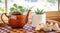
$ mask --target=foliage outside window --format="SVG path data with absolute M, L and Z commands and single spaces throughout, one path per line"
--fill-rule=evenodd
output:
M 55 0 L 46 0 L 49 2 L 55 3 L 57 1 Z
M 0 13 L 4 13 L 5 11 L 5 0 L 0 0 Z
M 2 0 L 0 0 L 0 2 L 1 4 Z

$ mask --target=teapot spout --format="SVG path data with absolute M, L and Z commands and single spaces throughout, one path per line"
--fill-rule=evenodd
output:
M 26 16 L 26 24 L 28 21 L 29 14 L 31 10 L 28 10 L 28 12 Z

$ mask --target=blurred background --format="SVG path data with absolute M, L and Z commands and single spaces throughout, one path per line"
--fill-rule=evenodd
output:
M 13 7 L 13 3 L 14 4 L 20 5 L 27 8 L 28 9 L 32 8 L 31 9 L 31 13 L 30 11 L 29 19 L 31 20 L 32 17 L 31 17 L 34 12 L 37 8 L 42 9 L 44 9 L 45 14 L 46 12 L 46 17 L 49 18 L 53 19 L 56 18 L 60 18 L 60 0 L 0 0 L 0 15 L 3 13 L 7 13 L 8 15 L 10 11 L 10 7 Z M 8 19 L 4 14 L 3 18 L 6 22 Z M 0 20 L 2 23 L 1 19 Z

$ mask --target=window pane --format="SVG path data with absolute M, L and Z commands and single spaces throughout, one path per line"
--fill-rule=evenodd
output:
M 25 7 L 29 8 L 33 7 L 32 10 L 33 11 L 37 9 L 37 8 L 42 9 L 44 9 L 44 11 L 58 11 L 58 0 L 8 0 L 8 11 L 11 11 L 9 10 L 11 6 L 12 7 L 15 2 L 16 4 L 21 5 Z
M 24 1 L 25 0 L 8 0 L 8 11 L 10 11 L 10 8 L 13 7 L 13 4 L 21 5 L 22 6 L 26 6 L 26 5 Z
M 4 13 L 5 9 L 5 0 L 0 0 L 0 13 Z

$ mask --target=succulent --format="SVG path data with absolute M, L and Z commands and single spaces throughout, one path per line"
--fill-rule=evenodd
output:
M 41 10 L 37 9 L 38 10 L 34 12 L 37 14 L 44 14 L 43 9 Z
M 24 12 L 28 10 L 22 6 L 18 6 L 17 4 L 13 4 L 13 7 L 10 8 L 10 13 L 13 14 L 20 14 L 20 15 L 24 13 Z

